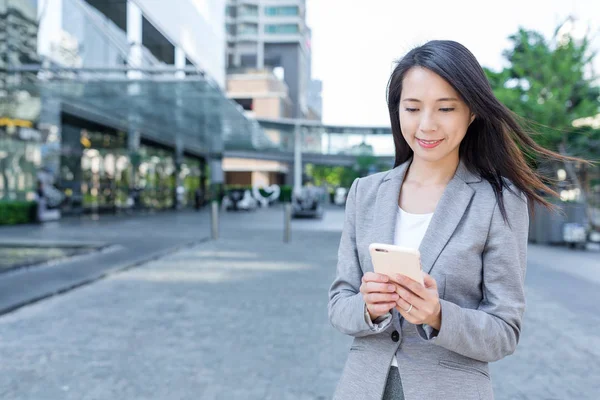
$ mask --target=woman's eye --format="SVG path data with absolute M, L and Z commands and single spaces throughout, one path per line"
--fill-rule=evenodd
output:
M 415 112 L 419 110 L 415 108 L 414 108 L 405 108 L 405 111 L 410 112 Z
M 445 112 L 450 112 L 454 110 L 454 108 L 440 108 L 440 111 Z

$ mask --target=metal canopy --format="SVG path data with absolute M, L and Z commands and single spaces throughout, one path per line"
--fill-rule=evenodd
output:
M 31 79 L 31 73 L 26 80 L 23 75 L 9 77 L 4 105 L 13 103 L 26 92 L 27 96 L 40 98 L 43 107 L 44 99 L 58 100 L 64 104 L 66 109 L 97 116 L 114 126 L 127 131 L 139 131 L 144 136 L 175 147 L 177 140 L 187 149 L 194 149 L 200 152 L 223 153 L 225 143 L 236 143 L 248 148 L 259 149 L 274 147 L 257 122 L 246 118 L 241 107 L 226 97 L 216 85 L 201 76 L 190 76 L 183 78 L 149 76 L 141 79 L 128 79 L 124 73 L 120 78 L 114 73 L 109 77 L 87 73 L 85 78 L 72 73 L 72 77 L 64 77 L 70 72 L 63 72 L 60 77 L 48 77 L 42 72 L 37 72 L 37 79 Z M 4 113 L 11 108 L 4 106 Z

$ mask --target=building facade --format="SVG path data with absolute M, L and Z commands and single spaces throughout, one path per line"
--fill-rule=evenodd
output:
M 320 85 L 312 85 L 311 76 L 311 31 L 306 22 L 306 0 L 228 0 L 225 15 L 227 42 L 227 95 L 241 105 L 251 118 L 284 119 L 288 118 L 321 120 L 322 111 L 319 104 L 311 100 L 320 96 Z M 257 159 L 247 159 L 244 164 L 233 158 L 225 158 L 223 164 L 227 184 L 263 185 L 291 183 L 290 164 Z M 280 146 L 283 141 L 281 134 L 275 130 L 265 129 L 265 133 L 275 145 Z
M 223 183 L 222 158 L 224 140 L 258 134 L 235 104 L 225 97 L 225 1 L 198 2 L 191 0 L 156 1 L 150 0 L 128 0 L 117 2 L 100 0 L 0 0 L 0 84 L 5 93 L 0 100 L 0 200 L 33 200 L 40 184 L 46 185 L 46 196 L 65 212 L 75 213 L 125 209 L 135 207 L 160 209 L 185 206 L 206 195 L 209 183 Z
M 293 105 L 289 95 L 289 91 L 285 82 L 281 79 L 271 70 L 264 69 L 262 70 L 247 70 L 243 73 L 232 73 L 227 75 L 227 96 L 234 100 L 244 108 L 250 116 L 264 118 L 291 118 L 293 111 L 292 109 Z
M 242 73 L 247 69 L 265 69 L 282 68 L 283 78 L 289 90 L 289 96 L 292 102 L 292 118 L 306 118 L 311 115 L 315 115 L 315 110 L 311 111 L 308 96 L 311 80 L 311 32 L 306 23 L 306 0 L 228 0 L 226 9 L 227 65 L 227 73 Z

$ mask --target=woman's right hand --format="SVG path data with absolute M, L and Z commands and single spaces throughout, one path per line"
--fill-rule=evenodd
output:
M 387 275 L 379 274 L 372 272 L 368 272 L 363 275 L 360 289 L 367 307 L 371 320 L 373 320 L 387 313 L 398 304 L 396 302 L 399 297 L 396 292 L 397 288 L 395 284 L 391 282 Z

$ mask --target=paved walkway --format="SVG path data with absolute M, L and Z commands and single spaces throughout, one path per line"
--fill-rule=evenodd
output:
M 82 245 L 102 248 L 103 250 L 57 262 L 53 261 L 48 265 L 5 272 L 0 275 L 0 314 L 14 309 L 35 299 L 40 299 L 98 279 L 111 272 L 143 263 L 164 255 L 179 248 L 199 243 L 210 235 L 208 213 L 204 210 L 200 212 L 188 211 L 168 212 L 132 217 L 123 215 L 119 216 L 106 215 L 96 219 L 86 216 L 79 218 L 70 217 L 60 221 L 42 224 L 5 227 L 0 228 L 0 242 L 4 244 L 18 243 L 43 246 Z
M 343 210 L 328 210 L 323 221 L 294 220 L 293 243 L 282 244 L 282 210 L 261 210 L 255 213 L 224 214 L 221 240 L 188 248 L 72 291 L 23 308 L 0 318 L 0 398 L 5 399 L 281 399 L 327 399 L 331 397 L 346 357 L 351 339 L 336 332 L 327 321 L 327 290 L 334 276 Z M 597 399 L 600 392 L 600 319 L 596 306 L 600 301 L 599 281 L 584 278 L 577 268 L 598 274 L 598 253 L 574 253 L 567 250 L 531 246 L 527 284 L 528 306 L 521 343 L 515 355 L 493 365 L 492 372 L 497 399 Z M 572 264 L 571 270 L 554 265 L 561 256 Z

